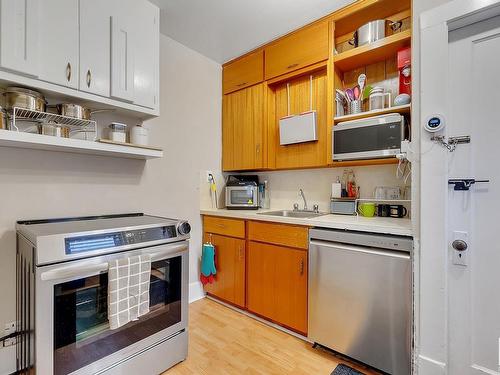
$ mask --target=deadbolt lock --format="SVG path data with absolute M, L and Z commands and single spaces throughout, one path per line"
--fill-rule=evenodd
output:
M 452 247 L 457 251 L 461 252 L 467 250 L 468 246 L 466 242 L 462 240 L 457 240 L 459 239 L 452 241 Z

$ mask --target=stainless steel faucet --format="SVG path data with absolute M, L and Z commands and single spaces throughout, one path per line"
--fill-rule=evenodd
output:
M 301 196 L 303 200 L 304 204 L 304 206 L 303 210 L 306 211 L 308 210 L 306 198 L 302 189 L 299 189 L 299 196 Z

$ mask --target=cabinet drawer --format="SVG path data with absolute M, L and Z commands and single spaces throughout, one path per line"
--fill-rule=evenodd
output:
M 264 51 L 258 51 L 227 65 L 223 67 L 223 93 L 226 94 L 255 84 L 263 81 L 264 75 Z
M 303 249 L 308 249 L 308 227 L 296 226 L 284 224 L 250 221 L 248 224 L 248 239 L 255 241 Z
M 245 222 L 242 220 L 230 219 L 218 217 L 208 216 L 204 216 L 203 225 L 204 223 L 204 231 L 208 233 L 218 234 L 233 237 L 241 238 L 245 238 Z
M 325 21 L 311 26 L 290 35 L 276 42 L 265 49 L 265 80 L 269 79 L 307 66 L 328 59 L 328 22 Z

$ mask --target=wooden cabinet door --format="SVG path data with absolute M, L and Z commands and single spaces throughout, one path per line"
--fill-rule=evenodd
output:
M 40 27 L 39 46 L 40 66 L 39 79 L 52 83 L 73 88 L 78 88 L 79 80 L 79 7 L 78 0 L 44 0 L 40 5 L 39 11 L 40 15 L 39 29 Z
M 265 79 L 267 80 L 275 77 L 313 64 L 328 59 L 328 21 L 316 23 L 306 28 L 300 30 L 289 35 L 265 48 Z
M 39 8 L 44 4 L 39 4 L 39 0 L 28 0 L 24 1 L 16 0 L 0 0 L 0 67 L 31 76 L 38 76 L 39 51 L 38 46 Z
M 205 233 L 205 241 L 211 240 L 216 249 L 216 263 L 217 269 L 216 280 L 214 283 L 205 285 L 205 291 L 212 295 L 242 308 L 245 308 L 245 241 L 241 239 Z
M 111 23 L 110 21 L 113 9 L 113 3 L 109 1 L 97 0 L 80 0 L 80 69 L 79 90 L 106 97 L 110 97 L 110 61 L 111 53 L 110 48 L 111 42 L 110 27 Z
M 263 168 L 264 162 L 265 110 L 265 89 L 264 84 L 259 84 L 223 96 L 223 170 L 227 171 L 236 170 L 249 170 Z
M 307 251 L 280 246 L 266 244 L 250 241 L 248 246 L 247 281 L 247 308 L 252 312 L 270 319 L 280 324 L 305 335 L 307 334 Z
M 263 81 L 264 77 L 264 52 L 261 50 L 239 59 L 236 61 L 226 65 L 223 68 L 223 93 L 225 94 L 248 87 Z

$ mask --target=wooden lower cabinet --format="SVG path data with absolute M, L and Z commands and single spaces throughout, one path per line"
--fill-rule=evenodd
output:
M 267 244 L 249 241 L 247 252 L 247 309 L 251 312 L 270 319 L 275 322 L 307 336 L 307 250 Z
M 217 270 L 216 279 L 214 283 L 206 285 L 204 289 L 208 293 L 213 296 L 242 308 L 245 308 L 245 240 L 236 238 L 213 234 L 205 233 L 204 240 L 206 242 L 210 240 L 214 245 L 216 249 L 216 260 Z

